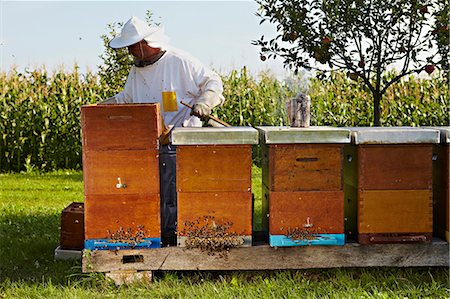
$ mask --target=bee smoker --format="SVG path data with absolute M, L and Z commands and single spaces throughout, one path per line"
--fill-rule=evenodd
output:
M 296 97 L 292 99 L 287 103 L 287 107 L 289 122 L 291 127 L 304 127 L 306 128 L 310 126 L 310 105 L 311 99 L 307 94 L 303 93 L 298 93 Z

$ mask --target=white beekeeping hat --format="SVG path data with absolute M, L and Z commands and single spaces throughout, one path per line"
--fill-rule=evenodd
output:
M 138 18 L 133 16 L 131 19 L 126 22 L 122 29 L 121 33 L 110 41 L 109 46 L 112 48 L 120 48 L 127 47 L 145 39 L 150 46 L 155 47 L 164 47 L 168 43 L 169 39 L 164 33 L 164 29 L 157 27 L 151 27 L 143 21 Z

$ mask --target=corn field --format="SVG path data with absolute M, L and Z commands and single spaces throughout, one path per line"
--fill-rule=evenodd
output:
M 411 76 L 390 87 L 381 102 L 381 116 L 380 121 L 382 126 L 438 126 L 449 125 L 449 89 L 447 80 L 442 77 L 418 78 Z M 315 125 L 348 126 L 373 126 L 373 102 L 370 92 L 360 83 L 347 79 L 344 73 L 335 73 L 323 82 L 313 78 L 311 85 L 310 95 L 312 99 L 311 115 L 311 122 Z M 396 76 L 393 72 L 387 76 Z
M 76 66 L 72 72 L 61 70 L 50 73 L 44 69 L 38 69 L 21 73 L 15 69 L 0 73 L 0 131 L 2 135 L 0 142 L 0 172 L 12 172 L 38 170 L 45 171 L 60 169 L 81 169 L 82 165 L 80 123 L 80 106 L 91 103 L 95 103 L 116 93 L 120 87 L 107 86 L 95 73 L 78 74 Z M 256 77 L 250 75 L 245 67 L 222 76 L 226 104 L 214 110 L 214 114 L 228 123 L 241 126 L 254 125 L 286 125 L 285 102 L 295 95 L 295 89 L 267 74 L 263 73 Z M 384 126 L 425 126 L 449 125 L 448 108 L 448 86 L 442 77 L 437 76 L 432 78 L 422 79 L 411 77 L 392 87 L 383 99 L 381 121 Z M 369 93 L 359 84 L 346 78 L 343 73 L 334 73 L 325 82 L 314 79 L 309 80 L 309 94 L 312 100 L 311 113 L 312 125 L 350 126 L 370 126 L 373 121 L 373 104 Z
M 0 142 L 0 171 L 5 172 L 37 169 L 42 170 L 50 170 L 66 168 L 75 169 L 80 169 L 82 160 L 81 151 L 80 124 L 79 109 L 81 105 L 93 103 L 105 98 L 104 89 L 97 84 L 98 78 L 92 74 L 88 74 L 82 77 L 78 72 L 66 73 L 62 70 L 54 73 L 50 76 L 45 70 L 36 70 L 24 73 L 20 73 L 13 69 L 8 74 L 0 72 L 0 131 L 2 135 Z

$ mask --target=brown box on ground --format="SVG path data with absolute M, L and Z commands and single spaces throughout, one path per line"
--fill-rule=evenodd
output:
M 137 231 L 142 225 L 147 238 L 160 238 L 160 188 L 158 142 L 162 129 L 162 123 L 159 104 L 123 104 L 121 105 L 90 105 L 81 107 L 81 119 L 83 151 L 83 169 L 85 193 L 85 239 L 101 239 L 110 237 L 108 233 L 116 233 L 119 229 Z
M 72 202 L 70 205 L 63 209 L 61 216 L 60 241 L 60 245 L 61 249 L 70 250 L 80 250 L 84 248 L 84 203 L 80 202 Z

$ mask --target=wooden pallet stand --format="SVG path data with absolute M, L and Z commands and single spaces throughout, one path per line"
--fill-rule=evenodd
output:
M 343 246 L 313 246 L 291 247 L 272 247 L 264 245 L 231 249 L 229 253 L 225 256 L 218 254 L 210 255 L 197 249 L 189 249 L 177 247 L 170 247 L 154 249 L 142 249 L 111 251 L 107 250 L 85 251 L 83 255 L 82 264 L 83 272 L 102 272 L 109 273 L 108 277 L 119 277 L 124 281 L 128 281 L 126 275 L 135 276 L 142 271 L 148 272 L 174 270 L 266 270 L 328 268 L 375 267 L 424 267 L 449 266 L 449 243 L 435 237 L 432 243 L 398 244 L 383 244 L 361 245 L 357 243 L 348 243 Z M 139 274 L 147 279 L 151 276 L 147 274 Z

